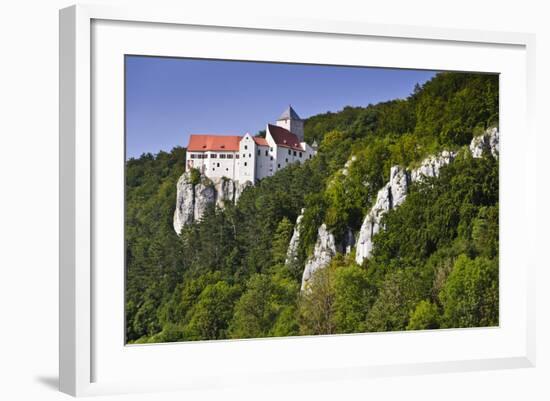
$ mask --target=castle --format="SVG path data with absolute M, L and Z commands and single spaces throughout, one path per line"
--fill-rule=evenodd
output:
M 253 183 L 267 176 L 271 176 L 277 171 L 292 163 L 301 163 L 313 157 L 316 153 L 316 143 L 311 146 L 304 141 L 304 122 L 290 105 L 276 121 L 275 125 L 267 124 L 265 134 L 265 138 L 251 135 L 247 133 L 243 136 L 219 135 L 190 135 L 186 156 L 186 162 L 187 170 L 195 168 L 205 175 L 210 178 L 226 177 L 242 183 L 249 181 Z

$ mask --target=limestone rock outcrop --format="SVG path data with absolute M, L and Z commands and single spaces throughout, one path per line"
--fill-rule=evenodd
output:
M 433 155 L 428 157 L 422 161 L 420 166 L 412 171 L 410 175 L 412 183 L 419 181 L 424 177 L 438 177 L 440 172 L 441 167 L 445 166 L 449 164 L 454 160 L 456 156 L 456 152 L 447 151 L 443 151 L 437 155 Z
M 301 222 L 303 218 L 304 213 L 304 209 L 301 209 L 301 214 L 297 218 L 296 223 L 294 227 L 293 233 L 289 243 L 286 256 L 285 265 L 290 266 L 296 264 L 298 260 L 298 250 L 300 238 L 300 234 Z
M 390 180 L 379 192 L 375 203 L 366 216 L 360 229 L 356 252 L 356 262 L 360 264 L 371 255 L 373 245 L 372 238 L 379 231 L 382 218 L 388 211 L 398 206 L 405 200 L 410 184 L 420 181 L 425 177 L 438 177 L 441 168 L 453 162 L 458 152 L 444 151 L 436 155 L 429 156 L 421 162 L 420 166 L 409 173 L 397 166 L 392 167 L 390 174 Z M 474 158 L 482 157 L 488 152 L 498 159 L 499 147 L 499 133 L 497 128 L 487 129 L 483 135 L 473 138 L 469 146 L 469 151 Z
M 304 291 L 307 287 L 309 281 L 314 273 L 318 270 L 326 267 L 337 253 L 337 249 L 334 235 L 328 231 L 326 225 L 324 223 L 319 227 L 318 232 L 317 239 L 312 256 L 307 260 L 302 278 L 301 290 Z
M 212 181 L 208 179 L 201 177 L 201 181 L 195 186 L 194 191 L 194 221 L 199 221 L 204 213 L 208 206 L 215 202 L 217 195 Z
M 195 213 L 194 212 L 195 186 L 191 181 L 189 173 L 184 173 L 179 177 L 177 184 L 176 208 L 174 213 L 173 222 L 173 227 L 178 235 L 181 231 L 182 227 L 193 222 Z
M 344 168 L 341 171 L 344 176 L 347 176 L 349 173 L 349 169 L 353 163 L 354 162 L 356 161 L 356 156 L 351 156 L 351 158 L 344 164 Z
M 478 158 L 483 156 L 484 152 L 489 152 L 494 156 L 492 157 L 498 158 L 499 152 L 499 133 L 497 128 L 490 128 L 482 135 L 475 137 L 471 142 L 469 148 L 471 153 L 474 158 Z
M 181 175 L 177 183 L 176 207 L 174 212 L 173 223 L 174 230 L 179 234 L 184 226 L 200 220 L 208 206 L 212 204 L 222 208 L 229 203 L 235 203 L 246 187 L 253 185 L 248 182 L 241 184 L 225 177 L 210 179 L 202 174 L 197 182 L 193 183 L 191 175 L 189 171 Z
M 214 186 L 216 194 L 216 205 L 222 209 L 226 204 L 230 203 L 234 203 L 236 198 L 237 188 L 239 185 L 232 180 L 224 177 L 220 179 L 214 179 Z
M 382 216 L 389 210 L 401 204 L 405 200 L 409 184 L 409 176 L 405 169 L 398 166 L 393 166 L 390 172 L 390 180 L 378 193 L 375 203 L 366 216 L 362 224 L 357 242 L 356 253 L 356 263 L 361 264 L 364 259 L 369 256 L 372 250 L 372 239 L 375 234 L 379 232 Z

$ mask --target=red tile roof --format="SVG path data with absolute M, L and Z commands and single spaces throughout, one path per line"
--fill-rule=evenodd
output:
M 297 150 L 303 151 L 302 146 L 301 148 L 300 142 L 297 136 L 289 131 L 281 127 L 275 125 L 269 124 L 268 129 L 276 144 L 279 146 L 291 148 Z
M 267 140 L 265 138 L 259 137 L 253 137 L 254 142 L 258 145 L 261 146 L 269 146 Z
M 200 135 L 192 134 L 189 138 L 189 143 L 187 147 L 187 151 L 239 151 L 239 143 L 242 137 L 240 136 L 216 135 Z

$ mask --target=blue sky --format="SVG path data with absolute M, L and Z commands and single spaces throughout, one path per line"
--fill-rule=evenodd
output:
M 302 118 L 329 111 L 336 112 L 346 106 L 365 106 L 372 103 L 409 96 L 416 83 L 422 83 L 434 76 L 435 72 L 391 69 L 249 62 L 206 60 L 133 56 L 126 56 L 126 158 L 137 157 L 146 152 L 156 153 L 161 150 L 169 151 L 175 146 L 186 146 L 190 133 L 230 134 L 241 135 L 247 132 L 254 134 L 265 128 L 266 123 L 274 121 L 290 103 Z

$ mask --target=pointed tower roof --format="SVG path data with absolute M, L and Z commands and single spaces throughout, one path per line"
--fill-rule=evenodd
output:
M 301 119 L 292 107 L 289 105 L 288 107 L 281 115 L 278 119 L 278 121 L 283 120 L 289 120 L 287 119 L 296 120 L 301 120 Z

